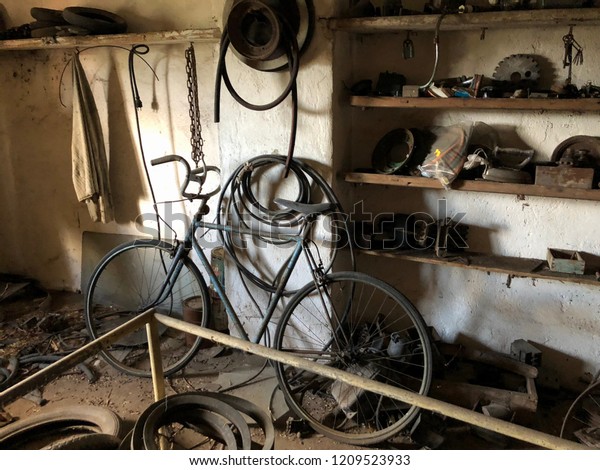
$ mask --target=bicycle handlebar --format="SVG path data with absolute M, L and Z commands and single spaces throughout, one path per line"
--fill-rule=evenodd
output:
M 220 192 L 220 185 L 214 190 L 206 194 L 201 194 L 203 187 L 203 185 L 209 172 L 213 171 L 220 174 L 219 168 L 215 166 L 204 166 L 192 170 L 188 162 L 182 157 L 178 155 L 169 155 L 151 160 L 151 165 L 155 166 L 166 163 L 173 162 L 178 162 L 184 165 L 186 173 L 185 179 L 180 189 L 181 196 L 190 200 L 195 199 L 202 199 L 207 200 L 211 197 Z M 197 192 L 193 193 L 186 192 L 190 182 L 198 183 L 199 187 Z

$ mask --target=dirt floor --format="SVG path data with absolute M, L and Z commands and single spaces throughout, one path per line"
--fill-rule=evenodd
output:
M 167 395 L 198 390 L 217 392 L 236 384 L 246 384 L 229 393 L 248 399 L 271 413 L 276 425 L 275 449 L 318 449 L 341 450 L 359 448 L 337 442 L 314 433 L 302 426 L 289 429 L 290 413 L 277 386 L 273 371 L 268 365 L 263 370 L 264 360 L 214 345 L 201 350 L 185 370 L 185 375 L 179 374 L 168 380 L 166 386 Z M 85 340 L 85 330 L 82 318 L 82 300 L 80 295 L 57 293 L 47 294 L 30 286 L 11 299 L 0 302 L 0 358 L 31 351 L 55 354 L 65 349 L 79 347 Z M 14 401 L 1 410 L 0 420 L 20 419 L 60 407 L 86 404 L 107 407 L 116 412 L 130 428 L 137 418 L 153 401 L 152 385 L 150 379 L 138 379 L 119 373 L 98 358 L 94 358 L 88 363 L 95 376 L 94 380 L 75 370 L 49 383 L 35 394 Z M 400 436 L 376 447 L 383 448 L 498 449 L 510 448 L 515 449 L 530 448 L 527 445 L 456 422 L 424 413 L 421 425 L 412 437 Z M 563 417 L 573 398 L 572 394 L 554 390 L 541 393 L 538 410 L 529 425 L 554 435 L 558 434 Z

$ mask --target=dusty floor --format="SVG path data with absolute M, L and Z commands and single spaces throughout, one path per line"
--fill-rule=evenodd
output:
M 275 449 L 356 449 L 313 433 L 291 433 L 286 431 L 286 421 L 290 414 L 279 391 L 272 370 L 268 366 L 255 378 L 256 373 L 261 370 L 264 360 L 235 351 L 227 350 L 215 345 L 201 350 L 187 368 L 185 376 L 177 375 L 167 381 L 166 389 L 167 395 L 197 390 L 217 392 L 235 384 L 250 382 L 230 393 L 250 400 L 271 412 L 275 420 L 276 430 Z M 36 345 L 49 352 L 66 347 L 77 347 L 83 340 L 81 296 L 54 293 L 49 297 L 34 291 L 25 296 L 0 303 L 0 357 L 5 357 Z M 58 407 L 84 404 L 105 406 L 113 410 L 131 427 L 141 412 L 153 401 L 152 387 L 150 379 L 138 379 L 119 373 L 98 359 L 93 359 L 90 363 L 98 378 L 92 383 L 80 372 L 74 371 L 55 380 L 41 390 L 44 405 L 40 406 L 29 399 L 21 398 L 5 407 L 3 412 L 16 420 Z M 415 442 L 403 435 L 377 448 L 411 448 L 432 447 L 444 449 L 478 449 L 529 448 L 524 444 L 499 437 L 482 435 L 471 428 L 458 422 L 446 421 L 441 425 L 436 417 L 431 427 L 444 429 L 443 437 L 435 433 Z M 555 435 L 559 432 L 560 424 L 572 397 L 560 393 L 540 394 L 539 409 L 531 426 Z M 62 320 L 69 320 L 71 327 L 68 334 L 57 337 L 52 331 L 62 326 Z

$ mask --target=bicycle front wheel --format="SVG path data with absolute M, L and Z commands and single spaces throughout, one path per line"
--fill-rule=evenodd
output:
M 424 395 L 428 393 L 431 381 L 432 365 L 431 345 L 424 321 L 410 301 L 390 285 L 363 273 L 348 272 L 328 275 L 321 282 L 308 284 L 292 298 L 277 327 L 275 338 L 275 347 L 321 364 Z M 280 387 L 291 410 L 311 425 L 319 433 L 342 442 L 359 445 L 370 445 L 391 438 L 408 425 L 418 415 L 418 408 L 399 401 L 297 368 L 277 363 L 276 372 Z
M 173 245 L 157 240 L 139 240 L 116 247 L 105 256 L 92 274 L 86 293 L 84 315 L 87 328 L 92 339 L 96 339 L 150 308 L 154 308 L 158 313 L 189 321 L 201 326 L 206 326 L 210 307 L 208 290 L 205 282 L 197 268 L 189 258 L 184 258 L 178 276 L 167 282 L 167 275 L 172 264 Z M 120 371 L 132 375 L 143 377 L 151 377 L 146 330 L 144 326 L 122 338 L 100 353 L 106 361 Z M 164 374 L 169 375 L 183 368 L 194 356 L 201 344 L 202 339 L 159 324 L 160 349 Z M 160 295 L 164 288 L 164 295 Z

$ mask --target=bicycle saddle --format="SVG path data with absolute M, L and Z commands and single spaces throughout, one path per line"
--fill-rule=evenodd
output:
M 332 211 L 336 208 L 336 204 L 332 203 L 309 204 L 292 201 L 284 199 L 277 198 L 273 200 L 275 203 L 284 208 L 289 209 L 304 215 L 321 214 L 326 213 Z

